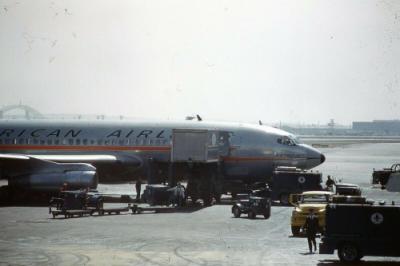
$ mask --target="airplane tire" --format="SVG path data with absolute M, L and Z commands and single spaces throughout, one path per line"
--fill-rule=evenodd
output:
M 221 203 L 221 194 L 218 194 L 214 195 L 216 202 L 217 203 L 219 203 L 217 204 Z
M 212 204 L 212 197 L 208 195 L 208 196 L 203 197 L 204 206 L 211 206 Z
M 191 195 L 191 200 L 193 205 L 195 205 L 198 199 L 196 198 L 198 197 L 192 196 Z

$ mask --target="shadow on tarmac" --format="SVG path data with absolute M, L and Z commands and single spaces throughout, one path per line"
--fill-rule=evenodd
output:
M 348 264 L 350 263 L 343 263 L 338 260 L 320 260 L 317 266 L 326 266 L 345 265 L 357 265 L 370 266 L 368 265 L 375 266 L 379 266 L 396 265 L 400 265 L 400 262 L 394 262 L 396 261 L 389 262 L 391 261 L 365 261 L 361 260 L 360 262 L 354 263 Z

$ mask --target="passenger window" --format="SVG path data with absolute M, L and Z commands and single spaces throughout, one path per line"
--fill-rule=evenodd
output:
M 68 143 L 69 145 L 73 145 L 74 143 L 74 139 L 68 139 Z
M 83 145 L 87 145 L 88 144 L 88 140 L 87 139 L 83 139 L 82 142 Z
M 25 140 L 22 138 L 18 140 L 19 145 L 20 144 L 24 144 Z M 0 143 L 1 145 L 1 141 Z
M 98 139 L 97 142 L 98 145 L 102 145 L 103 142 L 102 139 Z
M 33 140 L 33 144 L 38 144 L 39 142 L 35 137 Z
M 59 139 L 55 139 L 54 142 L 55 145 L 59 145 L 60 142 Z
M 48 145 L 52 145 L 52 139 L 48 139 L 47 142 Z
M 40 144 L 43 145 L 45 144 L 45 140 L 40 140 Z
M 75 142 L 76 145 L 80 145 L 81 144 L 81 140 L 80 139 L 76 139 Z
M 4 143 L 3 142 L 1 138 L 0 140 L 0 144 Z
M 90 142 L 91 145 L 94 145 L 95 144 L 95 140 L 91 139 Z

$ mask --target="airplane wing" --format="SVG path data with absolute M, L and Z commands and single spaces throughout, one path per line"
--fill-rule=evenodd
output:
M 16 188 L 40 191 L 55 192 L 59 191 L 62 184 L 67 183 L 70 189 L 92 188 L 96 188 L 98 183 L 98 177 L 96 168 L 92 165 L 87 163 L 60 163 L 52 161 L 35 158 L 28 155 L 14 154 L 0 154 L 0 178 L 8 179 L 8 186 Z
M 90 155 L 86 154 L 66 155 L 47 155 L 39 154 L 41 155 L 31 154 L 0 154 L 0 160 L 10 159 L 27 160 L 31 158 L 35 158 L 39 160 L 51 161 L 55 162 L 66 163 L 100 163 L 104 162 L 113 163 L 117 162 L 122 163 L 126 163 L 136 167 L 141 166 L 141 160 L 135 156 L 127 155 L 119 155 L 101 154 L 95 155 L 97 154 Z
M 87 163 L 98 162 L 117 162 L 119 158 L 117 156 L 113 155 L 35 155 L 33 154 L 29 156 L 31 157 L 43 160 L 48 160 L 58 162 L 83 162 Z

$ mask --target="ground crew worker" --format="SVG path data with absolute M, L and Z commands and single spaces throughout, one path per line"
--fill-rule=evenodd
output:
M 178 182 L 177 185 L 177 203 L 178 207 L 182 207 L 184 205 L 185 201 L 185 187 Z
M 136 201 L 140 201 L 141 188 L 142 182 L 140 178 L 136 181 L 135 187 L 136 189 Z
M 67 181 L 66 183 L 65 181 L 60 189 L 60 193 L 61 192 L 67 191 L 68 185 Z
M 327 176 L 326 187 L 328 188 L 332 188 L 333 185 L 335 185 L 335 181 L 332 179 L 331 179 L 330 175 Z
M 316 241 L 315 239 L 318 228 L 318 220 L 315 214 L 313 209 L 311 209 L 308 216 L 307 216 L 304 228 L 306 231 L 309 249 L 309 250 L 311 254 L 313 252 L 312 248 L 312 244 L 314 247 L 314 251 L 316 251 Z

